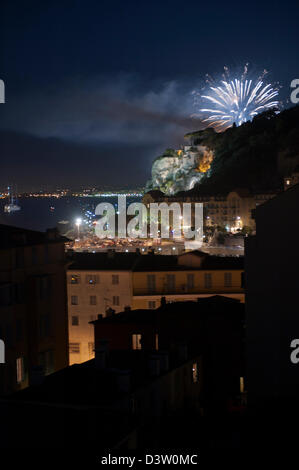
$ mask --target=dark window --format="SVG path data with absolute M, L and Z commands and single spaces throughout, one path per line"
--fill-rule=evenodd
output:
M 154 274 L 152 275 L 147 275 L 147 283 L 148 291 L 152 293 L 155 292 L 156 288 L 156 278 Z
M 39 288 L 40 300 L 48 299 L 50 297 L 51 293 L 51 278 L 48 276 L 44 276 L 46 277 L 41 277 L 39 280 Z
M 16 251 L 16 268 L 20 268 L 24 267 L 24 249 L 22 248 L 17 248 Z
M 48 351 L 40 352 L 39 355 L 39 365 L 43 367 L 45 375 L 46 375 L 50 374 L 54 372 L 54 351 L 52 350 L 46 350 Z
M 21 304 L 25 302 L 25 285 L 22 283 L 20 283 L 15 285 L 15 301 L 17 304 Z
M 171 292 L 175 291 L 175 275 L 173 274 L 168 274 L 166 277 L 166 289 Z
M 224 286 L 227 287 L 232 287 L 232 274 L 231 272 L 227 272 L 225 273 L 224 274 Z
M 212 287 L 212 273 L 205 273 L 204 278 L 205 284 L 205 288 L 207 288 L 207 289 Z
M 71 297 L 71 305 L 78 305 L 78 296 L 74 296 L 76 295 L 72 296 Z
M 13 301 L 13 286 L 8 284 L 4 286 L 1 286 L 0 289 L 0 305 L 3 306 L 7 306 L 12 305 Z
M 69 343 L 69 352 L 73 354 L 77 354 L 80 353 L 80 343 Z
M 44 245 L 44 260 L 45 264 L 48 264 L 49 262 L 49 247 L 46 243 L 46 245 Z
M 32 264 L 35 265 L 38 263 L 38 257 L 37 248 L 38 247 L 34 246 L 32 248 Z
M 77 316 L 72 316 L 72 326 L 78 326 L 79 324 L 79 317 Z
M 21 318 L 17 318 L 16 323 L 16 339 L 17 341 L 21 341 L 23 338 L 23 320 Z
M 189 289 L 193 289 L 194 287 L 194 274 L 192 273 L 188 273 L 187 276 L 187 288 Z
M 47 312 L 47 313 L 41 315 L 40 317 L 39 326 L 40 334 L 40 338 L 46 338 L 50 336 L 51 330 L 50 332 L 51 324 L 51 320 L 50 313 Z

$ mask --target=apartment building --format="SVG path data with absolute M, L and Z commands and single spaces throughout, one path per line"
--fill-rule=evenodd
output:
M 64 247 L 64 239 L 58 235 L 55 230 L 49 230 L 45 233 L 18 228 L 4 225 L 0 225 L 0 339 L 4 342 L 5 362 L 0 365 L 0 394 L 7 394 L 27 387 L 34 379 L 34 375 L 38 373 L 49 374 L 68 365 L 67 301 L 66 296 L 66 267 Z
M 69 353 L 69 358 L 70 364 L 81 363 L 94 357 L 94 337 L 93 328 L 90 322 L 96 319 L 99 314 L 109 315 L 109 312 L 113 310 L 117 313 L 124 310 L 126 306 L 130 306 L 132 301 L 132 267 L 139 254 L 134 253 L 121 253 L 109 252 L 107 253 L 76 253 L 68 268 L 67 282 L 68 302 Z
M 251 212 L 260 204 L 276 196 L 275 192 L 266 192 L 250 193 L 247 189 L 239 188 L 225 194 L 220 194 L 196 193 L 191 191 L 175 196 L 166 196 L 159 191 L 149 191 L 143 198 L 144 204 L 148 205 L 153 202 L 159 203 L 164 202 L 170 203 L 177 202 L 181 204 L 186 203 L 194 203 L 196 202 L 203 203 L 204 215 L 204 225 L 208 227 L 211 226 L 220 226 L 225 227 L 228 232 L 235 232 L 239 229 L 246 227 L 253 230 L 255 229 L 255 222 Z M 170 215 L 170 225 L 172 219 Z M 194 207 L 193 209 L 193 217 L 194 215 Z
M 243 272 L 243 257 L 223 257 L 211 256 L 199 251 L 193 251 L 177 256 L 166 255 L 162 256 L 152 255 L 142 256 L 137 259 L 133 269 L 133 289 L 132 308 L 137 309 L 154 309 L 160 306 L 161 296 L 165 297 L 167 302 L 194 300 L 201 297 L 208 297 L 216 294 L 244 301 Z
M 68 269 L 67 281 L 68 301 L 69 358 L 70 364 L 83 362 L 94 357 L 94 348 L 93 329 L 90 322 L 95 320 L 99 314 L 107 316 L 114 312 L 118 313 L 129 307 L 136 309 L 154 309 L 160 305 L 161 296 L 165 296 L 167 302 L 190 300 L 195 300 L 199 297 L 207 297 L 218 294 L 244 301 L 244 293 L 242 281 L 243 271 L 243 259 L 231 257 L 215 257 L 199 251 L 195 251 L 178 256 L 130 253 L 76 253 Z

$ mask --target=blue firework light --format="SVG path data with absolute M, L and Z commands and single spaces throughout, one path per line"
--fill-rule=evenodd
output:
M 207 124 L 207 127 L 212 127 L 219 132 L 223 131 L 235 124 L 239 126 L 247 121 L 251 120 L 258 114 L 270 109 L 278 108 L 279 102 L 277 98 L 279 92 L 277 87 L 265 82 L 266 69 L 261 76 L 254 78 L 248 78 L 248 64 L 246 64 L 243 73 L 237 77 L 231 78 L 229 72 L 228 68 L 224 67 L 224 73 L 221 80 L 217 82 L 207 75 L 208 93 L 199 95 L 201 104 L 205 103 L 207 107 L 201 107 L 199 110 L 204 117 L 203 122 Z

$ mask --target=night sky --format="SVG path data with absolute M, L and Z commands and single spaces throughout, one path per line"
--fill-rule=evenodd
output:
M 116 188 L 142 186 L 149 177 L 152 160 L 166 148 L 179 146 L 183 141 L 183 133 L 200 128 L 201 120 L 189 117 L 196 112 L 191 92 L 204 84 L 205 74 L 220 75 L 225 64 L 232 70 L 239 69 L 248 61 L 258 73 L 265 68 L 270 71 L 268 79 L 283 86 L 280 96 L 285 103 L 290 93 L 290 80 L 299 78 L 298 55 L 299 34 L 298 21 L 299 6 L 290 1 L 278 2 L 255 2 L 147 1 L 103 1 L 99 0 L 71 1 L 24 1 L 2 0 L 0 8 L 0 77 L 6 84 L 6 103 L 0 105 L 0 190 L 9 183 L 18 185 L 19 190 L 64 187 L 74 188 L 91 186 Z

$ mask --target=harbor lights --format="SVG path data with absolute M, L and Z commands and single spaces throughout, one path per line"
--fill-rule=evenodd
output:
M 82 219 L 81 218 L 77 218 L 75 222 L 75 225 L 77 226 L 77 230 L 78 240 L 80 237 L 80 226 L 82 222 Z

